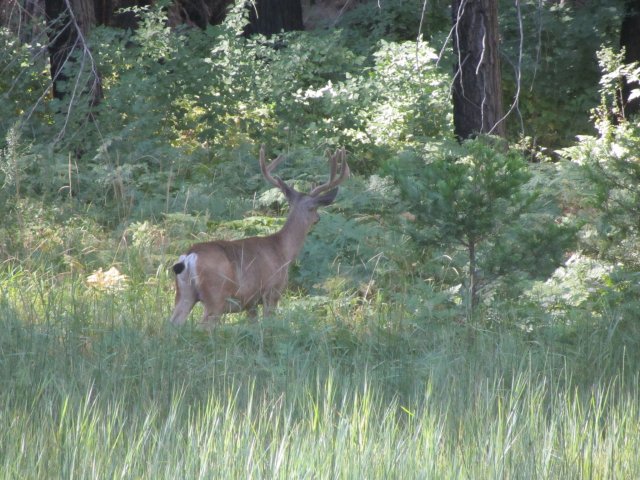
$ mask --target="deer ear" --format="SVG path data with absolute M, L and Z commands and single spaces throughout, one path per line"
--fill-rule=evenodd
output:
M 326 206 L 332 204 L 335 199 L 337 195 L 338 191 L 338 187 L 337 187 L 320 196 L 314 197 L 314 203 L 319 206 Z

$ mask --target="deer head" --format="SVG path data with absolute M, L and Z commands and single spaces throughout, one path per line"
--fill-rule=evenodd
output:
M 266 159 L 263 145 L 260 150 L 259 163 L 264 178 L 283 192 L 290 206 L 288 218 L 281 230 L 269 236 L 248 238 L 232 241 L 221 240 L 195 244 L 179 260 L 173 267 L 176 278 L 176 292 L 175 307 L 170 321 L 178 326 L 185 322 L 195 303 L 201 301 L 204 305 L 203 325 L 207 327 L 214 325 L 224 313 L 246 310 L 251 317 L 255 317 L 258 304 L 263 304 L 263 315 L 269 315 L 279 300 L 287 284 L 289 266 L 297 256 L 311 227 L 319 220 L 318 208 L 332 203 L 336 198 L 338 187 L 350 174 L 344 149 L 339 149 L 330 158 L 330 176 L 327 182 L 314 188 L 307 194 L 298 191 L 272 173 L 284 158 L 280 156 L 267 164 Z

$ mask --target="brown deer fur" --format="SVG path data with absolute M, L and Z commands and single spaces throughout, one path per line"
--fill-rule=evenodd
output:
M 338 150 L 330 159 L 331 169 L 329 181 L 315 188 L 308 195 L 299 192 L 271 173 L 282 160 L 281 156 L 266 166 L 263 146 L 260 151 L 260 165 L 264 178 L 283 192 L 290 206 L 290 211 L 286 222 L 281 230 L 269 236 L 255 237 L 232 241 L 214 241 L 195 244 L 179 260 L 173 267 L 176 278 L 176 290 L 175 307 L 170 320 L 175 325 L 183 324 L 195 304 L 200 301 L 204 304 L 203 325 L 208 327 L 217 323 L 223 314 L 245 310 L 254 318 L 258 304 L 263 303 L 263 315 L 269 315 L 276 306 L 288 282 L 288 269 L 300 251 L 311 228 L 319 219 L 317 209 L 332 203 L 337 195 L 338 187 L 349 175 L 349 168 L 346 162 L 344 149 Z

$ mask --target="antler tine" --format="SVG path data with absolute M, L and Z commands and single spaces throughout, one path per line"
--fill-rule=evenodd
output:
M 329 181 L 314 188 L 309 194 L 309 196 L 316 196 L 325 191 L 331 190 L 344 181 L 350 175 L 350 170 L 346 160 L 346 150 L 343 148 L 337 150 L 335 154 L 330 157 L 330 176 Z M 338 166 L 338 159 L 340 159 L 341 170 L 339 175 L 337 174 Z
M 333 181 L 337 173 L 337 166 L 338 168 L 337 162 L 339 154 L 342 153 L 340 149 L 338 149 L 335 154 L 330 157 L 330 172 L 329 181 Z M 341 161 L 345 160 L 341 157 Z
M 284 159 L 283 155 L 280 155 L 273 160 L 269 165 L 266 165 L 265 156 L 265 148 L 264 144 L 260 147 L 259 161 L 262 173 L 266 180 L 275 186 L 281 188 L 282 180 L 278 177 L 273 177 L 271 173 L 282 161 Z

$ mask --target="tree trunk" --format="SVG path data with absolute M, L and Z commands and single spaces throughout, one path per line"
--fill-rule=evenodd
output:
M 153 5 L 153 0 L 93 0 L 95 11 L 95 24 L 125 29 L 133 29 L 137 28 L 138 20 L 137 16 L 134 12 L 128 11 L 124 12 L 119 10 L 134 7 L 143 7 Z M 176 1 L 173 3 L 177 4 L 180 2 Z
M 81 58 L 84 62 L 89 62 L 91 77 L 89 84 L 85 86 L 91 96 L 91 104 L 97 104 L 102 96 L 99 77 L 85 41 L 85 37 L 95 20 L 95 13 L 93 0 L 45 0 L 45 11 L 47 30 L 49 41 L 48 49 L 50 60 L 50 69 L 53 86 L 53 97 L 60 99 L 65 98 L 75 79 L 69 78 L 65 67 Z
M 172 0 L 168 10 L 168 24 L 173 27 L 183 24 L 194 26 L 204 29 L 209 25 L 215 25 L 221 23 L 224 19 L 226 15 L 228 7 L 234 3 L 234 0 Z
M 626 0 L 625 5 L 625 15 L 621 26 L 620 39 L 620 44 L 625 50 L 625 63 L 630 63 L 640 61 L 640 0 Z M 638 89 L 638 85 L 630 85 L 625 81 L 622 88 L 622 104 L 625 117 L 640 112 L 640 99 L 629 100 L 629 96 L 633 87 Z
M 50 70 L 53 83 L 53 96 L 61 100 L 64 96 L 64 92 L 60 85 L 68 80 L 68 78 L 63 70 L 64 66 L 72 51 L 73 45 L 77 37 L 73 28 L 69 17 L 65 0 L 45 0 L 45 9 L 47 29 L 50 41 L 48 46 L 50 63 Z
M 257 33 L 265 35 L 269 35 L 286 31 L 303 30 L 302 9 L 300 0 L 257 0 L 255 3 L 250 5 L 250 23 L 245 30 L 246 35 Z
M 454 53 L 457 60 L 455 67 L 453 89 L 454 130 L 460 141 L 482 133 L 505 136 L 505 127 L 503 119 L 503 111 L 501 77 L 498 44 L 499 37 L 498 28 L 497 0 L 452 0 L 453 39 Z

